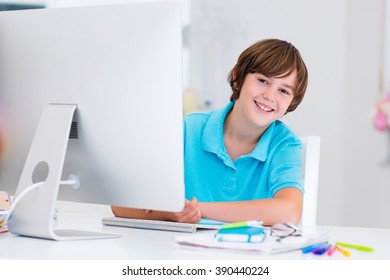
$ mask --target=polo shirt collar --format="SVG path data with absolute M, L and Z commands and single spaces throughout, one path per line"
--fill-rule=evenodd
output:
M 218 155 L 222 152 L 227 152 L 224 146 L 223 129 L 224 125 L 224 121 L 228 113 L 230 112 L 234 105 L 234 101 L 229 103 L 223 108 L 215 111 L 211 114 L 209 119 L 206 124 L 203 134 L 202 139 L 202 148 L 206 151 L 217 154 Z M 275 127 L 275 122 L 273 122 L 264 133 L 253 151 L 246 156 L 254 158 L 260 161 L 265 161 L 267 157 L 269 147 Z
M 255 148 L 248 156 L 252 157 L 260 161 L 265 161 L 267 158 L 269 148 L 274 132 L 275 126 L 275 122 L 272 122 L 265 132 L 263 134 L 260 139 Z

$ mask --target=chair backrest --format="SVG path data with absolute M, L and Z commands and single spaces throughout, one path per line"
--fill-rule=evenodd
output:
M 319 174 L 320 152 L 320 136 L 305 136 L 300 138 L 303 142 L 304 160 L 304 189 L 305 191 L 303 199 L 303 209 L 301 221 L 301 225 L 316 225 L 317 203 L 318 182 Z

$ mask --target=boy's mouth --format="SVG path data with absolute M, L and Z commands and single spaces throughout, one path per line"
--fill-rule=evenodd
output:
M 259 108 L 263 111 L 269 113 L 267 112 L 271 112 L 275 110 L 269 107 L 264 104 L 260 103 L 256 101 L 254 101 L 257 107 Z

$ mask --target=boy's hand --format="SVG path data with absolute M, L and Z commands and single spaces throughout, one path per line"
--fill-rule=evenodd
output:
M 165 219 L 170 220 L 175 222 L 192 223 L 196 223 L 200 221 L 201 219 L 201 213 L 198 201 L 194 196 L 191 201 L 187 200 L 185 200 L 185 206 L 183 210 L 179 212 L 158 212 L 162 214 L 164 220 Z M 147 209 L 143 210 L 145 214 L 152 214 L 152 212 L 156 213 L 158 211 L 154 211 Z
M 187 223 L 196 223 L 200 221 L 201 219 L 201 213 L 198 201 L 194 196 L 191 201 L 187 200 L 185 201 L 185 205 L 184 209 L 180 212 L 172 212 L 171 215 L 171 220 L 173 221 Z

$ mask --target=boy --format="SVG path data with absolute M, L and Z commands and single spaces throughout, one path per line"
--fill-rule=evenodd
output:
M 206 113 L 194 113 L 185 117 L 184 133 L 185 145 L 185 175 L 186 197 L 185 208 L 178 213 L 111 207 L 115 216 L 137 218 L 166 220 L 195 223 L 202 218 L 231 222 L 250 220 L 261 220 L 267 225 L 286 222 L 298 223 L 301 216 L 303 199 L 302 168 L 302 144 L 296 135 L 279 120 L 287 113 L 296 109 L 303 99 L 307 86 L 308 76 L 307 69 L 297 49 L 290 43 L 276 39 L 266 39 L 258 42 L 246 49 L 239 57 L 228 78 L 232 91 L 231 102 L 224 108 Z

